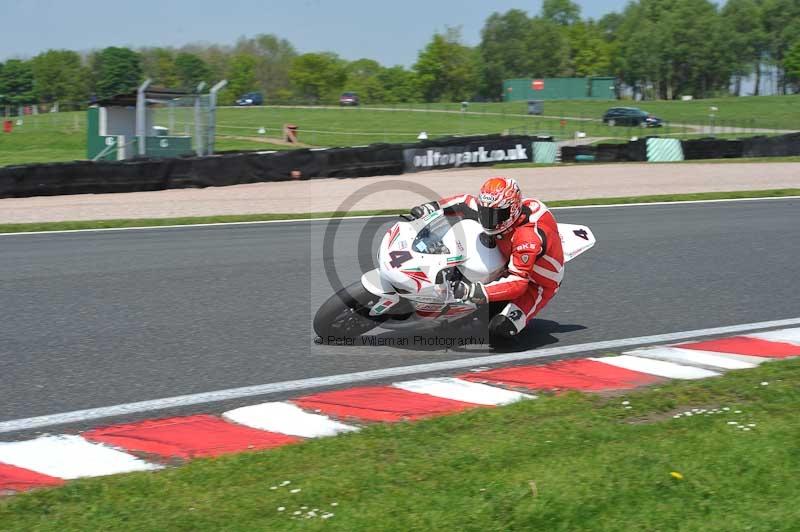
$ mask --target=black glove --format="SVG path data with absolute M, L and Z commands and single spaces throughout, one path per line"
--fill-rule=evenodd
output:
M 453 285 L 453 295 L 455 299 L 467 302 L 472 302 L 476 304 L 484 304 L 488 302 L 488 296 L 482 282 L 471 283 L 466 281 L 459 281 Z
M 413 217 L 418 219 L 423 217 L 426 215 L 436 211 L 439 209 L 439 205 L 437 201 L 433 201 L 416 206 L 411 209 L 410 212 Z

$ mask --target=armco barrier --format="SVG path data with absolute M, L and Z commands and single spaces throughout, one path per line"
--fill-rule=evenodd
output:
M 104 193 L 160 190 L 174 188 L 220 186 L 260 182 L 331 177 L 343 178 L 404 173 L 404 150 L 422 150 L 469 151 L 482 149 L 490 154 L 493 150 L 503 150 L 510 160 L 530 160 L 531 136 L 484 135 L 467 137 L 453 137 L 410 144 L 377 144 L 361 147 L 323 149 L 302 149 L 279 152 L 239 152 L 223 153 L 207 157 L 184 157 L 165 159 L 142 159 L 118 162 L 101 162 L 79 161 L 63 163 L 0 167 L 0 198 L 89 193 Z M 473 162 L 464 162 L 463 166 L 490 164 L 495 161 L 477 160 Z
M 706 138 L 702 139 L 682 140 L 682 148 L 685 160 L 707 159 L 728 158 L 737 158 L 742 157 L 743 148 L 743 144 L 741 140 L 726 140 L 711 138 Z
M 771 137 L 760 136 L 742 139 L 742 157 L 748 157 L 790 156 L 800 155 L 800 133 L 791 133 L 789 134 Z
M 597 148 L 596 146 L 588 145 L 584 145 L 580 146 L 563 146 L 561 149 L 561 162 L 568 163 L 572 163 L 576 162 L 576 157 L 580 155 L 584 156 L 588 155 L 589 156 L 596 157 Z
M 144 159 L 118 162 L 93 162 L 85 161 L 0 167 L 0 198 L 89 193 L 105 193 L 161 190 L 171 188 L 222 186 L 260 182 L 333 177 L 342 178 L 395 174 L 426 169 L 488 165 L 503 161 L 533 161 L 532 142 L 546 139 L 522 135 L 486 135 L 467 137 L 454 137 L 407 144 L 377 144 L 361 147 L 322 149 L 303 149 L 280 152 L 234 152 L 199 158 Z M 800 132 L 772 137 L 755 137 L 737 140 L 702 139 L 680 141 L 685 158 L 690 159 L 800 155 Z M 561 148 L 561 162 L 575 162 L 577 156 L 589 156 L 597 162 L 647 161 L 647 139 L 640 139 L 623 144 L 604 144 Z
M 572 146 L 574 147 L 566 146 L 561 148 L 561 158 L 562 162 L 576 162 L 576 157 L 581 156 L 591 156 L 595 162 L 616 162 L 639 161 L 646 161 L 646 143 L 644 139 L 640 140 L 620 144 L 606 143 L 594 145 Z

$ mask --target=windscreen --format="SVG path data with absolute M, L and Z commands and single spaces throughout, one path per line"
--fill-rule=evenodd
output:
M 435 219 L 421 230 L 419 232 L 412 245 L 414 251 L 427 254 L 448 254 L 451 252 L 442 242 L 444 235 L 450 230 L 451 226 L 446 216 L 441 216 Z

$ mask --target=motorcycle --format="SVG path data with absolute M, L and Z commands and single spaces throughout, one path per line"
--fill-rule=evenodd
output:
M 388 229 L 381 242 L 377 254 L 378 267 L 363 274 L 360 280 L 336 292 L 317 311 L 313 324 L 318 343 L 332 343 L 361 335 L 376 327 L 396 330 L 413 329 L 422 331 L 474 317 L 480 306 L 468 301 L 462 301 L 454 297 L 454 286 L 462 280 L 487 283 L 500 278 L 507 266 L 507 260 L 497 248 L 494 238 L 484 233 L 480 223 L 474 220 L 448 217 L 439 209 L 419 219 L 404 217 Z M 566 263 L 593 247 L 596 241 L 592 232 L 587 226 L 559 223 L 558 228 Z

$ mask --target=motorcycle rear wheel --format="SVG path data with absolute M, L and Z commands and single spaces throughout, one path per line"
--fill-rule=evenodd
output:
M 340 290 L 327 299 L 316 313 L 313 324 L 314 330 L 324 343 L 336 342 L 343 339 L 356 337 L 370 330 L 379 325 L 381 319 L 374 317 L 369 317 L 369 311 L 381 298 L 367 291 L 359 281 Z

